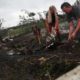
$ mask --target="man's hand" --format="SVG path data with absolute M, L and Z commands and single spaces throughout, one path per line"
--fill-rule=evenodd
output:
M 73 39 L 76 37 L 76 33 L 74 31 L 71 36 L 72 40 Z
M 72 40 L 75 39 L 76 35 L 76 33 L 74 31 L 70 36 L 69 34 L 68 40 Z

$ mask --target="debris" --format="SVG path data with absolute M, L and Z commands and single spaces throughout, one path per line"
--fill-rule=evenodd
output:
M 44 57 L 42 57 L 38 59 L 40 62 L 40 64 L 43 64 L 47 59 Z
M 11 50 L 7 52 L 7 54 L 12 56 L 13 54 L 14 56 L 14 52 L 15 51 Z

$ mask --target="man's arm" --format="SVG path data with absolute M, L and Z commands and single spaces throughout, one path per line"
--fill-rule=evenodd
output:
M 78 31 L 79 31 L 80 27 L 80 17 L 78 20 L 78 23 L 76 28 L 74 32 L 76 35 Z
M 71 36 L 73 40 L 76 36 L 76 35 L 80 28 L 80 19 L 78 19 L 78 23 L 76 28 L 72 34 Z
M 70 21 L 69 26 L 69 33 L 68 40 L 71 40 L 71 36 L 73 32 L 73 21 Z

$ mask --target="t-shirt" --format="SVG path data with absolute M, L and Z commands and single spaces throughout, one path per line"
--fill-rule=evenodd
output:
M 67 18 L 69 22 L 73 20 L 78 20 L 76 19 L 80 18 L 80 6 L 72 6 L 72 10 L 68 15 L 67 13 Z

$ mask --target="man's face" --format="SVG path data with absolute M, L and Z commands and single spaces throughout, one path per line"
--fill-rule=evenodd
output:
M 63 7 L 62 11 L 63 9 L 63 12 L 68 13 L 70 13 L 72 11 L 72 7 Z

